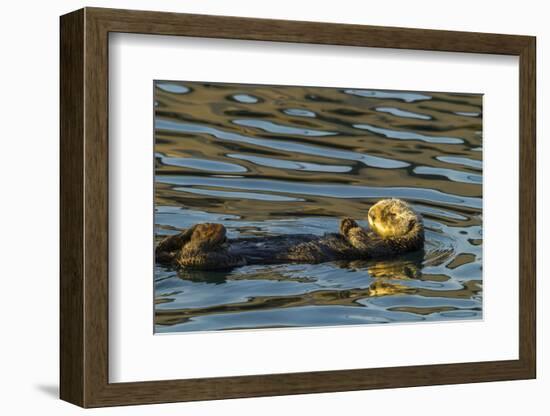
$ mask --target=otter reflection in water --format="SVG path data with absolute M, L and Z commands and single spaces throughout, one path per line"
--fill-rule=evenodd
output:
M 226 269 L 245 265 L 262 264 L 307 263 L 319 263 L 340 260 L 352 260 L 394 257 L 396 255 L 421 249 L 424 245 L 424 228 L 422 218 L 404 201 L 397 199 L 386 199 L 378 202 L 369 209 L 368 218 L 370 229 L 363 229 L 351 217 L 341 220 L 339 234 L 332 233 L 321 236 L 301 234 L 248 238 L 226 239 L 226 228 L 222 224 L 204 223 L 195 225 L 183 232 L 166 238 L 160 241 L 156 249 L 156 259 L 158 263 L 174 265 L 183 268 L 205 270 Z

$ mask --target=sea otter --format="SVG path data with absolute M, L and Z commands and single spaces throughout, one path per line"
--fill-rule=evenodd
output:
M 167 237 L 160 241 L 156 248 L 156 261 L 161 264 L 177 266 L 186 269 L 206 270 L 225 269 L 246 265 L 261 264 L 306 263 L 319 263 L 340 260 L 387 258 L 404 253 L 422 249 L 424 244 L 424 229 L 422 217 L 405 202 L 398 199 L 385 199 L 374 204 L 368 211 L 368 222 L 371 229 L 363 229 L 352 218 L 345 218 L 340 222 L 339 233 L 330 233 L 322 236 L 303 234 L 226 239 L 226 228 L 222 224 L 210 223 L 196 224 L 183 232 Z

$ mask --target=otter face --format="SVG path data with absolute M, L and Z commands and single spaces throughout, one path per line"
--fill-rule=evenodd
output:
M 209 249 L 218 247 L 226 242 L 226 229 L 222 224 L 210 223 L 203 223 L 195 226 L 188 245 L 197 249 Z
M 417 215 L 408 204 L 401 200 L 397 199 L 386 199 L 378 202 L 369 209 L 368 216 L 368 221 L 371 229 L 383 238 L 390 238 L 403 236 L 409 232 L 419 220 Z

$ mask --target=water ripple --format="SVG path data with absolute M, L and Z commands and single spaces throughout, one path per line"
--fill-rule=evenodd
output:
M 301 198 L 295 198 L 278 195 L 259 193 L 244 192 L 224 191 L 184 187 L 175 187 L 174 190 L 184 192 L 202 195 L 212 196 L 224 198 L 232 198 L 254 200 L 258 200 L 278 202 L 294 202 L 305 201 Z
M 316 114 L 313 112 L 308 110 L 295 108 L 291 108 L 287 109 L 284 109 L 282 113 L 292 116 L 306 117 L 310 117 L 311 118 L 316 117 Z
M 240 154 L 226 154 L 227 157 L 248 161 L 258 165 L 282 169 L 286 169 L 302 171 L 323 172 L 334 172 L 338 173 L 349 172 L 352 168 L 348 166 L 336 165 L 327 165 L 305 162 L 298 162 L 287 160 Z
M 257 97 L 247 94 L 235 94 L 230 96 L 231 99 L 240 103 L 250 104 L 254 104 L 259 102 L 260 101 Z
M 390 99 L 394 99 L 403 101 L 409 103 L 426 100 L 429 100 L 433 97 L 423 94 L 410 92 L 394 91 L 361 90 L 357 89 L 346 89 L 344 93 L 358 96 L 367 98 Z
M 412 170 L 417 174 L 429 175 L 434 176 L 442 176 L 447 178 L 455 182 L 469 183 L 482 184 L 482 176 L 477 174 L 462 172 L 451 169 L 441 168 L 437 168 L 425 166 L 417 166 Z
M 353 127 L 364 130 L 367 130 L 374 133 L 382 135 L 388 138 L 404 140 L 417 140 L 431 143 L 454 144 L 458 144 L 465 143 L 463 139 L 453 137 L 435 136 L 429 136 L 418 133 L 407 131 L 402 131 L 383 128 L 365 124 L 354 124 Z
M 299 183 L 286 181 L 250 178 L 227 178 L 184 176 L 156 175 L 157 182 L 182 186 L 203 186 L 250 190 L 306 195 L 329 197 L 344 199 L 367 198 L 387 198 L 392 197 L 401 198 L 413 201 L 422 201 L 435 202 L 466 207 L 480 208 L 482 199 L 449 194 L 433 189 L 398 187 L 374 187 L 354 185 L 319 183 Z
M 388 113 L 400 117 L 417 119 L 424 120 L 431 120 L 432 118 L 431 116 L 424 114 L 416 113 L 399 109 L 392 107 L 376 107 L 375 110 L 379 112 Z
M 454 112 L 454 114 L 467 117 L 480 117 L 481 115 L 481 113 L 479 112 L 464 112 L 456 111 L 458 112 Z
M 212 127 L 178 121 L 173 121 L 158 119 L 154 122 L 157 130 L 169 130 L 188 133 L 201 133 L 210 135 L 220 139 L 250 144 L 257 146 L 279 150 L 287 152 L 293 152 L 330 158 L 335 159 L 341 159 L 357 161 L 369 166 L 388 169 L 395 168 L 401 168 L 409 166 L 409 163 L 401 161 L 365 154 L 350 151 L 338 150 L 319 146 L 303 144 L 289 141 L 265 139 L 250 137 L 240 134 L 226 131 Z
M 448 163 L 461 165 L 480 170 L 482 169 L 482 161 L 477 160 L 465 157 L 455 156 L 439 156 L 435 158 L 440 161 Z
M 338 135 L 338 133 L 334 132 L 324 131 L 287 126 L 280 124 L 262 120 L 244 119 L 242 120 L 233 120 L 233 123 L 237 125 L 257 128 L 272 133 L 293 135 L 318 137 Z
M 181 157 L 167 157 L 157 152 L 156 157 L 160 159 L 161 163 L 168 166 L 172 166 L 188 168 L 212 172 L 237 173 L 247 172 L 247 169 L 237 164 L 204 159 Z
M 158 88 L 164 91 L 176 94 L 185 94 L 190 92 L 191 90 L 190 88 L 185 86 L 186 85 L 179 84 L 165 83 L 157 82 L 156 84 L 157 88 Z

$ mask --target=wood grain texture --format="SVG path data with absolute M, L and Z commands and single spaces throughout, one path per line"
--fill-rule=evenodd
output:
M 353 24 L 335 24 L 286 20 L 280 20 L 157 12 L 93 8 L 87 8 L 86 12 L 103 25 L 104 29 L 113 32 L 136 33 L 214 38 L 304 43 L 390 48 L 497 54 L 519 54 L 529 42 L 530 37 L 524 36 L 481 33 L 357 25 Z
M 101 28 L 101 23 L 85 10 L 85 46 L 84 57 L 86 64 L 84 70 L 85 87 L 84 92 L 84 112 L 85 116 L 84 139 L 84 186 L 86 191 L 84 197 L 84 218 L 85 242 L 84 265 L 85 315 L 84 330 L 86 337 L 84 358 L 86 363 L 85 384 L 85 406 L 96 401 L 108 380 L 108 223 L 109 219 L 108 206 L 108 43 L 108 32 Z
M 535 38 L 523 36 L 334 24 L 90 8 L 61 17 L 61 349 L 61 398 L 84 407 L 90 407 L 342 391 L 522 379 L 536 377 L 535 293 L 535 201 Z M 108 32 L 118 32 L 284 42 L 290 42 L 460 52 L 517 55 L 520 59 L 520 266 L 519 274 L 520 339 L 518 360 L 300 373 L 127 383 L 109 383 L 108 376 L 108 139 Z
M 83 378 L 86 370 L 83 362 L 84 340 L 84 320 L 83 255 L 84 251 L 83 204 L 84 189 L 83 184 L 83 136 L 84 129 L 83 98 L 84 84 L 83 74 L 84 64 L 84 11 L 78 11 L 60 20 L 60 115 L 60 261 L 60 398 L 84 406 Z
M 519 228 L 520 232 L 519 287 L 519 295 L 520 315 L 519 319 L 520 359 L 528 369 L 532 378 L 536 378 L 536 41 L 533 37 L 520 54 L 520 106 L 519 110 L 520 118 L 520 182 L 519 190 L 520 198 L 520 221 Z

